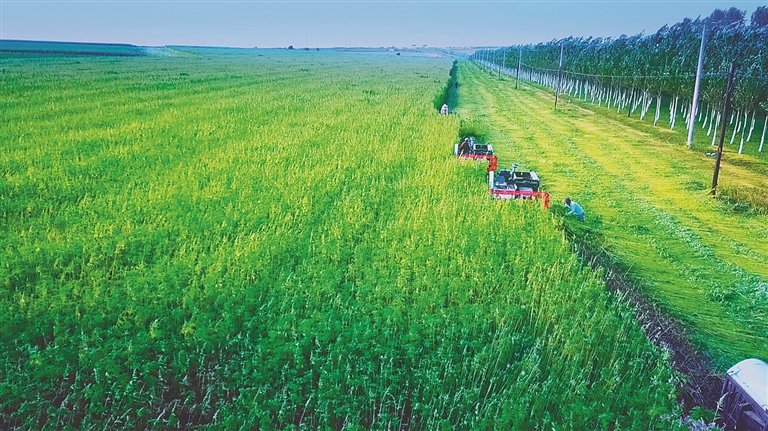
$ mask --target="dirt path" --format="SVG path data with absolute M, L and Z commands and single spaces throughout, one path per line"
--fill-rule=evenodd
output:
M 648 331 L 651 338 L 677 324 L 674 334 L 688 334 L 678 340 L 666 340 L 667 344 L 687 345 L 688 353 L 673 360 L 685 362 L 698 348 L 714 368 L 722 373 L 731 364 L 747 357 L 768 357 L 768 275 L 768 223 L 765 217 L 729 212 L 724 204 L 710 198 L 702 185 L 708 184 L 712 162 L 680 145 L 670 144 L 672 132 L 661 129 L 649 132 L 633 124 L 634 120 L 619 121 L 598 113 L 590 106 L 564 101 L 553 111 L 553 96 L 544 90 L 526 85 L 515 91 L 514 81 L 497 79 L 465 63 L 460 69 L 459 115 L 484 119 L 491 125 L 491 139 L 503 166 L 516 162 L 539 173 L 545 188 L 551 191 L 555 203 L 570 195 L 585 207 L 589 218 L 585 226 L 571 226 L 590 239 L 589 256 L 602 255 L 599 263 L 624 268 L 617 286 L 638 286 L 642 293 L 633 301 L 642 314 L 655 314 L 651 321 L 664 322 Z M 735 179 L 768 189 L 768 179 L 750 170 L 725 164 L 722 176 L 726 182 Z M 706 368 L 696 371 L 704 381 L 709 378 Z M 651 304 L 659 304 L 665 311 L 660 314 Z M 689 335 L 694 345 L 684 341 Z

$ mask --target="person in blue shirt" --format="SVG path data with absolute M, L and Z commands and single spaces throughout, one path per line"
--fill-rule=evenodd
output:
M 564 201 L 565 207 L 571 211 L 566 214 L 566 216 L 571 215 L 575 215 L 579 217 L 580 221 L 584 222 L 584 211 L 582 207 L 576 202 L 567 197 Z

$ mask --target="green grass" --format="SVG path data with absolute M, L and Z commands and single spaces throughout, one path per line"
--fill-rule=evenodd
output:
M 673 131 L 603 108 L 563 96 L 557 110 L 553 109 L 554 95 L 542 88 L 524 83 L 515 91 L 513 79 L 498 80 L 474 66 L 462 62 L 458 76 L 463 89 L 460 95 L 460 114 L 485 118 L 495 132 L 490 137 L 504 164 L 518 161 L 539 173 L 545 188 L 552 191 L 555 203 L 570 195 L 586 208 L 588 240 L 610 253 L 651 298 L 662 304 L 689 327 L 698 346 L 712 357 L 719 372 L 746 357 L 768 358 L 768 296 L 768 227 L 764 213 L 759 210 L 735 211 L 736 197 L 760 200 L 757 192 L 768 189 L 768 179 L 763 172 L 768 162 L 763 154 L 734 155 L 737 145 L 729 146 L 721 172 L 721 187 L 731 191 L 730 199 L 713 199 L 707 194 L 713 163 L 703 154 L 711 148 L 705 133 L 698 132 L 693 150 L 685 149 L 685 128 Z
M 452 62 L 446 59 L 283 51 L 190 51 L 188 57 L 77 60 L 65 57 L 8 60 L 0 77 L 0 397 L 0 428 L 79 429 L 193 429 L 389 429 L 671 429 L 678 414 L 676 378 L 663 352 L 650 344 L 629 308 L 606 293 L 601 274 L 582 268 L 549 213 L 537 206 L 495 201 L 488 196 L 482 164 L 462 162 L 449 156 L 462 124 L 456 116 L 439 116 L 434 107 L 434 96 L 443 91 Z

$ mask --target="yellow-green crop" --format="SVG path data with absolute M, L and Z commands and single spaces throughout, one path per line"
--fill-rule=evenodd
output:
M 402 55 L 198 49 L 180 57 L 111 59 L 67 57 L 34 57 L 4 60 L 0 77 L 0 232 L 0 428 L 81 429 L 151 428 L 270 429 L 627 429 L 670 428 L 677 413 L 675 379 L 662 353 L 649 343 L 629 308 L 608 296 L 600 275 L 581 268 L 549 214 L 536 205 L 492 201 L 486 191 L 483 165 L 456 161 L 451 155 L 460 120 L 437 115 L 433 99 L 444 90 L 451 60 Z

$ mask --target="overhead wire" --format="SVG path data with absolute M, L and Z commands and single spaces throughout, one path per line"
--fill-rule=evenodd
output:
M 672 75 L 609 75 L 582 73 L 564 70 L 562 72 L 569 75 L 597 78 L 626 79 L 662 79 L 685 78 L 695 78 L 695 73 Z M 534 70 L 547 72 L 558 73 L 559 69 L 553 69 L 536 67 L 525 63 L 521 63 L 521 66 Z M 747 78 L 768 81 L 768 76 L 749 74 L 738 74 L 738 78 Z M 726 77 L 729 75 L 725 72 L 710 72 L 702 75 L 702 77 Z M 492 64 L 496 64 L 495 62 L 487 60 L 479 60 L 488 62 Z

